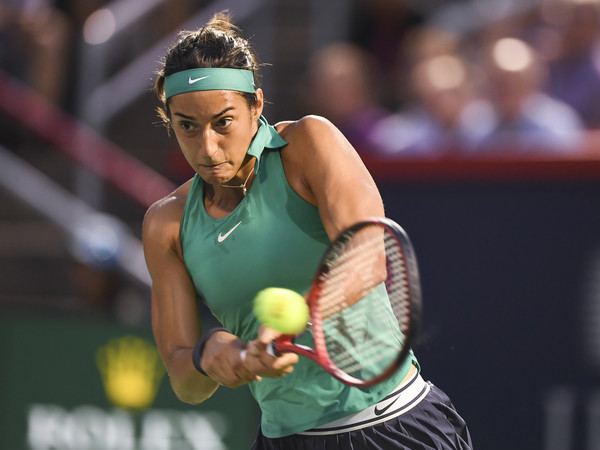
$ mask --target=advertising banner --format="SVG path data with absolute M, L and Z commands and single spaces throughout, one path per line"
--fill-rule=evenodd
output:
M 258 423 L 258 410 L 247 388 L 229 389 L 222 387 L 207 401 L 197 406 L 181 403 L 172 392 L 164 366 L 158 354 L 150 329 L 135 329 L 97 321 L 44 318 L 5 317 L 0 322 L 0 344 L 2 352 L 0 419 L 0 448 L 15 450 L 218 450 L 249 448 L 255 436 Z

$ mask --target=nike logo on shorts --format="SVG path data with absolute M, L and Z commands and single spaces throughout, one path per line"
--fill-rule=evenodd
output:
M 399 396 L 398 395 L 395 399 L 379 410 L 378 405 L 375 405 L 374 412 L 375 415 L 378 416 L 383 414 L 398 400 Z

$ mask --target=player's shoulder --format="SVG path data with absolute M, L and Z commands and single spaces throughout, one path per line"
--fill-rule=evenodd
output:
M 284 121 L 276 124 L 276 129 L 283 139 L 290 143 L 296 141 L 315 140 L 326 137 L 338 131 L 337 130 L 333 123 L 324 117 L 316 115 L 308 115 L 294 121 Z
M 191 183 L 191 179 L 179 187 L 169 194 L 153 203 L 147 210 L 143 220 L 144 235 L 149 233 L 160 232 L 168 225 L 177 224 L 181 221 Z

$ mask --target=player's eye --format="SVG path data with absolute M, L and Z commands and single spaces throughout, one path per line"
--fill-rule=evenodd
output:
M 194 128 L 193 124 L 191 122 L 187 121 L 180 121 L 179 123 L 179 127 L 183 130 L 187 132 L 189 132 L 193 130 Z
M 216 123 L 215 122 L 216 127 L 223 128 L 229 127 L 232 122 L 233 121 L 231 117 L 224 117 L 219 119 L 218 119 Z

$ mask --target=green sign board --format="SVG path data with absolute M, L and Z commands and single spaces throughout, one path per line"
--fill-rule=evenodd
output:
M 254 440 L 259 420 L 258 409 L 247 388 L 229 389 L 221 387 L 211 398 L 199 405 L 188 405 L 178 400 L 172 392 L 163 364 L 158 355 L 150 329 L 119 326 L 115 324 L 81 319 L 35 318 L 18 316 L 0 318 L 0 346 L 2 362 L 0 373 L 0 448 L 10 450 L 205 450 L 248 449 Z

